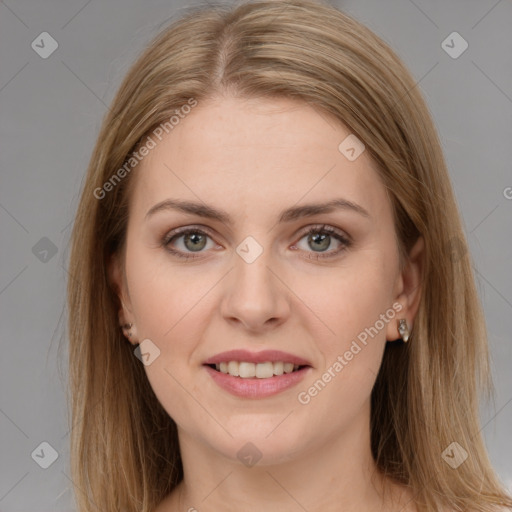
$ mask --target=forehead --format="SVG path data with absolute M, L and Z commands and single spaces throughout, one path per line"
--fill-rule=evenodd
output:
M 350 130 L 330 116 L 316 110 L 305 103 L 287 99 L 254 99 L 218 98 L 198 105 L 159 140 L 153 136 L 156 145 L 136 169 L 136 184 L 133 199 L 134 211 L 144 214 L 153 205 L 170 197 L 188 199 L 235 209 L 237 214 L 262 216 L 299 202 L 318 202 L 341 196 L 360 204 L 377 216 L 390 210 L 386 193 L 368 151 L 364 151 L 352 162 L 338 148 L 351 134 Z

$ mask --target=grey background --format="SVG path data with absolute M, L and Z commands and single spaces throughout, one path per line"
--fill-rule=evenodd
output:
M 0 155 L 1 182 L 0 195 L 1 260 L 0 273 L 0 322 L 2 355 L 0 361 L 0 512 L 73 510 L 72 483 L 69 477 L 69 439 L 66 415 L 66 348 L 64 304 L 69 234 L 81 184 L 102 117 L 130 63 L 168 18 L 178 16 L 183 2 L 119 0 L 104 2 L 96 0 L 49 1 L 7 0 L 0 3 L 0 130 L 2 143 Z M 400 55 L 413 74 L 427 100 L 439 130 L 470 245 L 489 328 L 493 373 L 497 391 L 495 404 L 482 409 L 483 431 L 492 461 L 503 481 L 512 491 L 512 378 L 509 368 L 512 361 L 512 347 L 509 321 L 512 315 L 512 199 L 512 168 L 512 4 L 509 0 L 448 1 L 397 0 L 339 1 L 337 5 L 370 27 Z M 60 456 L 48 469 L 42 469 L 30 456 L 43 440 L 51 444 Z M 45 30 L 58 42 L 58 48 L 47 60 L 40 57 L 30 45 Z M 453 60 L 440 45 L 455 30 L 470 44 L 461 56 Z

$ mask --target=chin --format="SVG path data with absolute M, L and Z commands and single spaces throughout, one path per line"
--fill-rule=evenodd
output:
M 253 465 L 266 466 L 286 463 L 294 459 L 296 454 L 307 449 L 307 432 L 312 429 L 291 428 L 289 424 L 285 425 L 280 423 L 284 419 L 281 413 L 278 417 L 270 417 L 265 421 L 257 422 L 254 417 L 249 416 L 244 420 L 237 421 L 237 428 L 227 426 L 227 430 L 233 434 L 233 438 L 226 434 L 219 438 L 205 440 L 211 447 L 230 460 L 237 461 L 249 467 Z

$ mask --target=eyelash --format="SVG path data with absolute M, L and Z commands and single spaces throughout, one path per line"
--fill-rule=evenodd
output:
M 347 237 L 343 235 L 333 227 L 325 225 L 310 226 L 306 231 L 302 232 L 298 241 L 302 240 L 306 236 L 312 234 L 327 234 L 339 241 L 342 245 L 340 249 L 326 253 L 320 253 L 310 252 L 315 256 L 307 256 L 306 259 L 314 259 L 318 260 L 332 258 L 339 255 L 343 251 L 347 249 L 352 245 L 352 241 Z M 203 228 L 192 226 L 178 229 L 168 234 L 162 239 L 161 246 L 166 250 L 177 257 L 189 260 L 200 258 L 203 256 L 189 255 L 193 253 L 185 253 L 170 248 L 168 244 L 181 237 L 190 234 L 198 234 L 212 238 L 211 234 Z

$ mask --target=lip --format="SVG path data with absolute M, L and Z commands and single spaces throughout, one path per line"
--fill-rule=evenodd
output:
M 270 397 L 286 390 L 296 385 L 303 380 L 308 373 L 312 371 L 312 367 L 308 366 L 291 373 L 267 378 L 242 378 L 229 375 L 216 370 L 205 364 L 204 368 L 209 374 L 217 385 L 232 394 L 239 397 L 256 399 Z M 246 358 L 241 360 L 247 361 Z M 223 358 L 222 361 L 227 361 Z
M 258 352 L 252 352 L 247 350 L 239 349 L 220 353 L 204 361 L 203 365 L 217 364 L 232 361 L 257 363 L 274 362 L 280 362 L 278 361 L 289 362 L 301 366 L 311 366 L 311 362 L 292 354 L 276 350 L 266 350 Z

